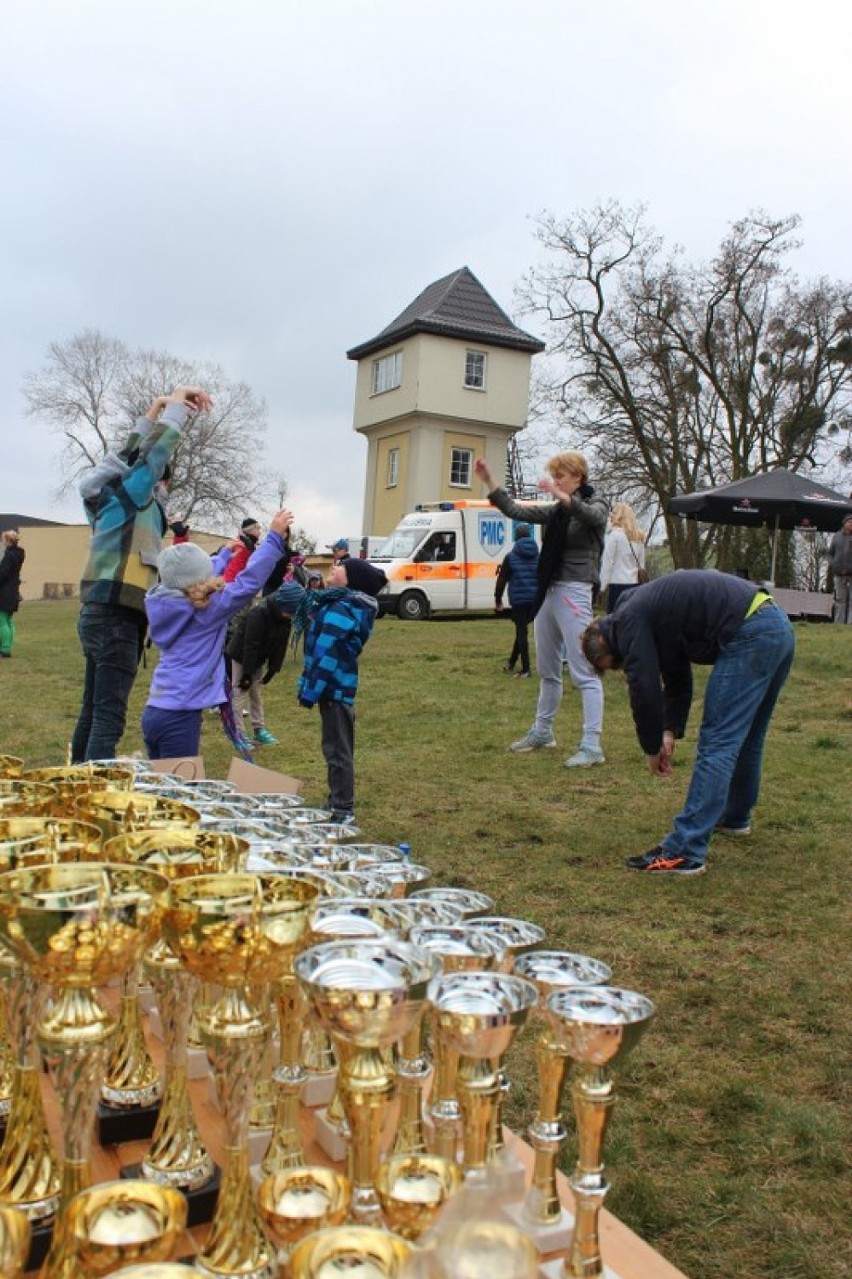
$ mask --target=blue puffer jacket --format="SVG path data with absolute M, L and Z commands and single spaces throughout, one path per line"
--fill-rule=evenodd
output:
M 304 706 L 312 706 L 321 701 L 337 701 L 352 705 L 358 688 L 358 657 L 371 633 L 379 609 L 375 598 L 346 588 L 331 588 L 319 593 L 316 610 L 310 614 L 305 633 L 305 661 L 297 692 L 299 703 Z
M 495 603 L 499 606 L 502 602 L 504 588 L 508 585 L 509 602 L 512 607 L 520 606 L 534 603 L 538 592 L 537 569 L 539 554 L 538 545 L 532 536 L 519 537 L 513 547 L 506 555 L 499 570 L 495 592 Z

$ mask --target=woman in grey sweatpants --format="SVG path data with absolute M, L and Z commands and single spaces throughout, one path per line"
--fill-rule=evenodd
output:
M 603 711 L 603 688 L 601 679 L 582 654 L 580 638 L 592 619 L 592 591 L 598 576 L 608 513 L 606 503 L 596 498 L 588 480 L 588 468 L 584 456 L 572 451 L 555 455 L 545 466 L 550 478 L 546 486 L 557 501 L 539 504 L 517 502 L 495 484 L 493 474 L 484 459 L 478 459 L 474 469 L 487 488 L 489 501 L 511 519 L 544 525 L 543 543 L 539 563 L 539 591 L 534 626 L 536 663 L 541 682 L 535 722 L 528 732 L 509 748 L 518 753 L 557 746 L 552 725 L 563 696 L 562 652 L 566 652 L 570 680 L 582 695 L 583 729 L 579 749 L 565 761 L 566 767 L 587 767 L 605 762 L 601 742 Z

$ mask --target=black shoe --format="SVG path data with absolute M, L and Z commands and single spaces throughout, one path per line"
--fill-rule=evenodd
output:
M 698 875 L 706 872 L 705 864 L 694 859 L 668 852 L 658 845 L 645 854 L 626 858 L 625 865 L 628 869 L 653 874 Z

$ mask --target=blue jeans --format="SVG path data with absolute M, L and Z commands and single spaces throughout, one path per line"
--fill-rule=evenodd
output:
M 202 710 L 167 709 L 146 705 L 142 717 L 142 731 L 149 759 L 174 759 L 198 756 L 202 723 Z
M 93 603 L 82 605 L 78 623 L 78 632 L 85 659 L 85 671 L 82 703 L 71 744 L 72 763 L 101 759 L 113 759 L 125 728 L 128 702 L 137 670 L 145 629 L 145 617 L 127 608 Z
M 775 606 L 766 605 L 744 621 L 724 651 L 717 657 L 707 684 L 694 769 L 684 807 L 661 845 L 666 852 L 683 855 L 702 863 L 706 861 L 709 841 L 716 825 L 720 823 L 731 827 L 746 827 L 759 794 L 764 743 L 773 710 L 792 663 L 795 645 L 793 630 L 785 614 Z

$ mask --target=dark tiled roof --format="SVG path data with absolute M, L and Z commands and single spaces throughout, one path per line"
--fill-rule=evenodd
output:
M 42 527 L 47 526 L 60 527 L 64 526 L 66 522 L 27 516 L 19 514 L 0 514 L 0 530 L 17 529 L 28 527 Z
M 395 344 L 417 333 L 429 333 L 535 353 L 544 350 L 544 343 L 516 326 L 488 293 L 469 268 L 464 267 L 428 286 L 405 310 L 374 338 L 348 350 L 347 358 L 356 360 Z

